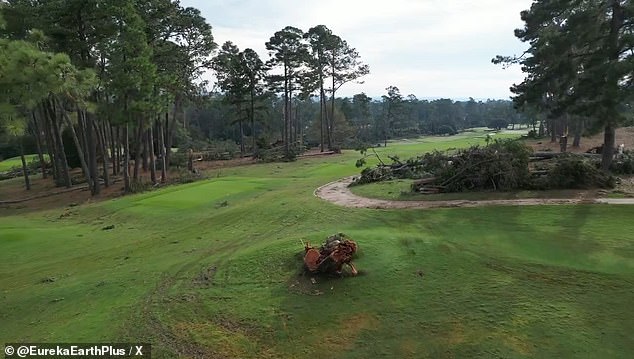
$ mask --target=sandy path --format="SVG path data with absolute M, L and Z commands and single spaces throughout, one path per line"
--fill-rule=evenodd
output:
M 529 199 L 491 200 L 473 201 L 467 200 L 431 201 L 404 201 L 386 200 L 367 198 L 355 195 L 349 190 L 348 185 L 352 182 L 354 177 L 347 177 L 340 180 L 329 183 L 316 189 L 314 193 L 317 197 L 341 206 L 353 208 L 394 209 L 419 208 L 425 209 L 432 208 L 470 207 L 489 206 L 520 206 L 543 205 L 578 204 L 621 204 L 634 205 L 634 198 L 593 198 L 553 199 L 539 199 L 537 198 Z

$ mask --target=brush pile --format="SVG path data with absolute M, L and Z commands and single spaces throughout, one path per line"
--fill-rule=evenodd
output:
M 404 161 L 391 156 L 392 164 L 386 164 L 381 161 L 379 165 L 364 169 L 350 186 L 396 179 L 414 179 L 412 191 L 425 194 L 477 191 L 501 191 L 545 189 L 596 188 L 608 188 L 613 186 L 613 179 L 598 169 L 598 158 L 594 155 L 575 155 L 563 153 L 535 153 L 521 141 L 513 140 L 497 140 L 485 146 L 472 146 L 450 154 L 436 151 Z

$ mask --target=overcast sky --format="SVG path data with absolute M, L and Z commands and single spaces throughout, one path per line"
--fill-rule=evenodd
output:
M 523 80 L 523 76 L 518 66 L 504 69 L 490 61 L 496 54 L 507 55 L 519 54 L 527 47 L 513 36 L 514 29 L 522 27 L 519 12 L 530 7 L 532 0 L 331 0 L 309 1 L 275 0 L 181 0 L 182 5 L 198 8 L 213 27 L 213 34 L 218 45 L 230 40 L 241 49 L 251 48 L 257 51 L 263 59 L 269 59 L 264 44 L 274 33 L 288 25 L 294 26 L 306 31 L 312 26 L 324 24 L 358 50 L 363 61 L 369 65 L 371 74 L 363 78 L 365 84 L 346 84 L 340 91 L 341 96 L 351 96 L 362 91 L 373 97 L 380 97 L 391 84 L 400 88 L 402 95 L 413 94 L 420 98 L 446 98 L 461 99 L 472 97 L 479 99 L 507 99 L 511 94 L 508 87 Z

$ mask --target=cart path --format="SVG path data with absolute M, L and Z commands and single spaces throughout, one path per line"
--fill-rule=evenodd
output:
M 465 200 L 429 201 L 406 201 L 386 200 L 369 198 L 358 196 L 351 192 L 348 186 L 353 180 L 355 176 L 350 176 L 324 185 L 318 188 L 314 192 L 315 196 L 322 199 L 341 206 L 352 208 L 393 209 L 399 209 L 418 208 L 422 209 L 441 208 L 468 207 L 495 206 L 523 206 L 546 205 L 579 204 L 611 204 L 634 205 L 634 198 L 585 198 L 551 199 L 534 198 L 520 199 L 494 200 L 477 200 L 479 201 Z

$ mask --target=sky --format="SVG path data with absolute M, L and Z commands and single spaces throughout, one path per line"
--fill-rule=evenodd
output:
M 297 27 L 305 31 L 316 25 L 324 24 L 358 51 L 363 62 L 370 66 L 370 74 L 362 78 L 363 84 L 346 83 L 338 92 L 338 96 L 350 96 L 362 92 L 378 99 L 389 85 L 398 87 L 403 95 L 413 94 L 420 99 L 447 98 L 458 100 L 472 97 L 476 99 L 507 99 L 511 96 L 510 85 L 523 81 L 524 77 L 518 65 L 505 69 L 490 62 L 497 55 L 520 55 L 528 47 L 513 36 L 514 29 L 523 27 L 519 12 L 530 7 L 532 0 L 330 0 L 308 1 L 276 0 L 181 0 L 181 6 L 198 8 L 212 27 L 215 40 L 219 45 L 230 40 L 241 49 L 252 48 L 265 60 L 269 57 L 264 45 L 274 33 L 289 25 Z M 213 83 L 213 73 L 208 73 L 204 76 Z

